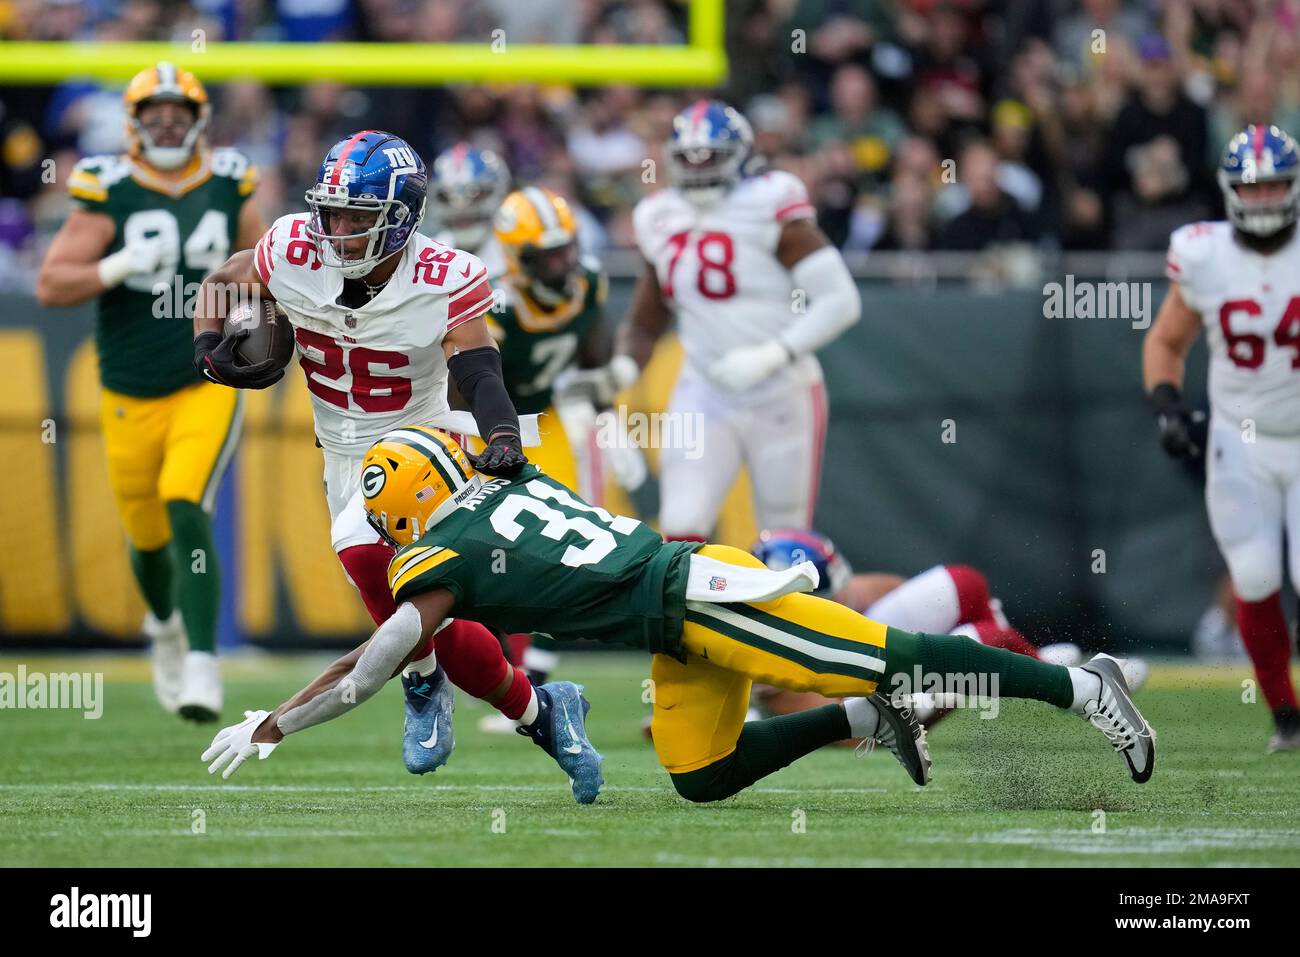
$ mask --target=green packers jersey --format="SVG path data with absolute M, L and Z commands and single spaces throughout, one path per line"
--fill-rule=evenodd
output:
M 584 259 L 576 293 L 571 301 L 549 312 L 540 308 L 507 279 L 500 286 L 504 294 L 500 310 L 495 309 L 488 316 L 489 326 L 500 347 L 505 384 L 519 414 L 542 413 L 551 403 L 552 385 L 559 372 L 571 365 L 583 338 L 592 327 L 600 322 L 607 293 L 607 282 L 597 263 Z
M 560 640 L 588 639 L 679 655 L 689 557 L 700 543 L 681 542 L 665 543 L 655 531 L 639 521 L 592 506 L 529 464 L 517 478 L 486 480 L 481 489 L 415 543 L 399 550 L 390 564 L 389 577 L 394 597 L 399 603 L 421 593 L 444 587 L 455 595 L 454 616 L 477 621 L 509 633 L 538 633 Z
M 126 156 L 95 156 L 81 160 L 69 178 L 68 191 L 81 208 L 112 217 L 115 237 L 105 256 L 121 250 L 130 240 L 161 242 L 163 255 L 155 272 L 133 275 L 100 296 L 97 303 L 96 341 L 101 379 L 107 389 L 137 397 L 165 396 L 199 380 L 193 367 L 192 324 L 194 298 L 203 276 L 222 265 L 234 249 L 241 206 L 256 186 L 256 169 L 235 149 L 217 149 L 201 159 L 195 170 L 175 184 L 165 183 Z

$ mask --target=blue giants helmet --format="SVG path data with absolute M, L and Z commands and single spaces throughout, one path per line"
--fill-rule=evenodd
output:
M 743 115 L 733 108 L 719 101 L 700 100 L 674 117 L 667 149 L 672 182 L 691 202 L 703 205 L 716 203 L 741 179 L 743 166 L 752 154 L 753 134 L 750 125 Z
M 763 530 L 751 550 L 752 554 L 773 570 L 784 570 L 805 561 L 813 562 L 821 579 L 814 595 L 829 598 L 844 588 L 852 576 L 852 569 L 828 538 L 814 531 L 793 529 Z
M 315 241 L 323 265 L 340 269 L 346 278 L 358 278 L 369 273 L 380 261 L 402 250 L 424 216 L 428 178 L 423 161 L 409 144 L 392 134 L 366 129 L 337 142 L 327 153 L 321 165 L 315 185 L 304 196 L 313 215 L 306 234 Z M 360 232 L 345 234 L 332 231 L 329 213 L 340 210 L 375 213 L 373 225 Z M 341 242 L 367 236 L 367 247 L 358 259 L 343 256 Z
M 510 190 L 511 178 L 505 163 L 493 151 L 475 148 L 462 141 L 442 153 L 434 160 L 431 205 L 439 226 L 451 231 L 453 246 L 476 253 L 490 236 L 494 216 Z
M 1300 206 L 1300 152 L 1294 139 L 1279 127 L 1251 124 L 1231 139 L 1225 149 L 1218 173 L 1218 182 L 1223 192 L 1228 218 L 1237 230 L 1257 236 L 1270 236 L 1295 223 Z M 1244 199 L 1238 188 L 1243 184 L 1285 183 L 1288 188 L 1281 198 L 1255 202 Z

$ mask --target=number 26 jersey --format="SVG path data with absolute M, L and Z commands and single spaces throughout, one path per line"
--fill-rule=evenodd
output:
M 324 450 L 353 457 L 364 453 L 386 431 L 405 424 L 424 422 L 448 410 L 446 395 L 447 367 L 441 344 L 446 332 L 489 311 L 493 297 L 483 262 L 470 253 L 449 247 L 417 232 L 412 235 L 390 280 L 371 301 L 355 309 L 337 303 L 345 280 L 338 269 L 323 265 L 306 230 L 310 214 L 298 213 L 279 218 L 255 247 L 254 263 L 262 283 L 281 306 L 295 329 L 296 347 L 312 400 L 316 434 Z

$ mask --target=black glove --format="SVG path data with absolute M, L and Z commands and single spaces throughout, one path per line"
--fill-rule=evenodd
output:
M 199 374 L 209 381 L 235 388 L 265 389 L 279 381 L 284 375 L 284 366 L 279 366 L 273 358 L 254 365 L 243 365 L 234 352 L 235 346 L 250 334 L 251 330 L 246 329 L 225 338 L 215 331 L 201 332 L 194 340 L 194 365 Z
M 1184 402 L 1180 390 L 1172 384 L 1162 383 L 1152 390 L 1150 398 L 1156 413 L 1161 446 L 1167 454 L 1176 459 L 1191 460 L 1201 455 L 1201 450 L 1191 436 L 1193 415 Z
M 494 437 L 485 449 L 476 456 L 470 455 L 469 459 L 476 471 L 493 476 L 513 476 L 519 474 L 528 461 L 523 451 L 519 437 L 506 434 Z

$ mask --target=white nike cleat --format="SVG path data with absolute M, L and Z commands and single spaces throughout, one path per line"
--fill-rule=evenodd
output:
M 218 658 L 211 652 L 189 651 L 184 658 L 182 688 L 179 698 L 179 712 L 181 716 L 196 722 L 213 722 L 219 717 L 223 702 L 223 691 Z
M 495 712 L 480 719 L 477 726 L 480 732 L 496 735 L 500 734 L 514 736 L 519 723 L 499 712 Z
M 1156 732 L 1145 720 L 1133 701 L 1124 675 L 1121 661 L 1109 655 L 1097 653 L 1082 669 L 1097 677 L 1101 686 L 1097 697 L 1084 702 L 1082 716 L 1106 736 L 1113 749 L 1123 757 L 1134 781 L 1142 784 L 1150 778 L 1154 767 Z
M 166 621 L 159 620 L 152 612 L 148 612 L 142 624 L 142 632 L 149 641 L 154 691 L 158 701 L 166 711 L 174 713 L 178 710 L 183 678 L 183 664 L 188 648 L 188 642 L 179 611 L 174 611 Z

